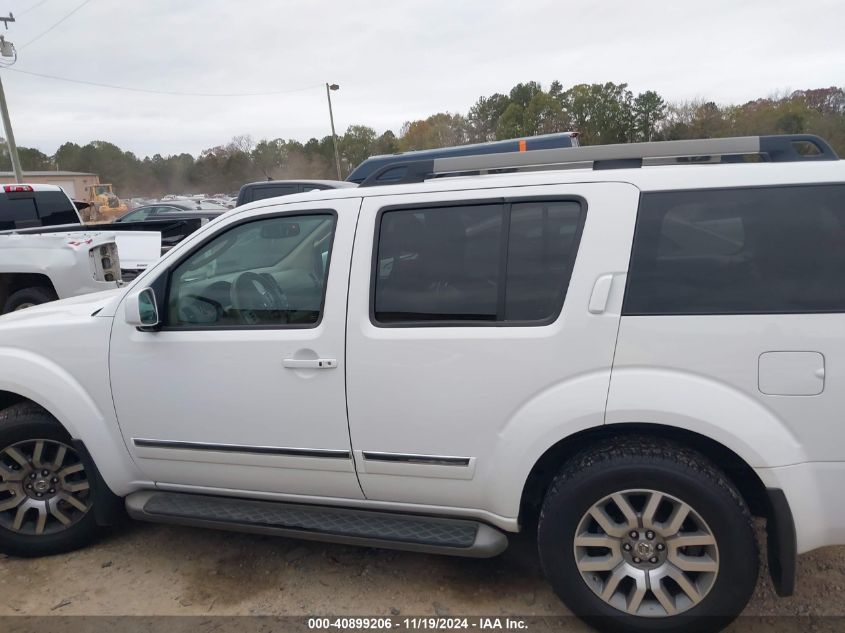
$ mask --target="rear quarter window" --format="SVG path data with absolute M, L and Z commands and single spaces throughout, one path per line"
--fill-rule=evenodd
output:
M 731 314 L 845 312 L 845 185 L 807 185 L 646 193 L 642 196 L 638 215 L 623 313 L 629 315 Z

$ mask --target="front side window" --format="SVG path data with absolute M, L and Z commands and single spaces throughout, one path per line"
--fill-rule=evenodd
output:
M 325 213 L 276 217 L 248 222 L 229 229 L 204 244 L 174 269 L 169 282 L 166 323 L 170 327 L 216 327 L 305 326 L 314 325 L 320 321 L 335 224 L 335 214 Z
M 743 314 L 768 313 L 845 312 L 845 185 L 819 185 L 746 188 L 653 193 L 644 193 L 639 210 L 623 313 L 630 315 L 669 314 Z
M 379 224 L 373 304 L 374 319 L 381 324 L 439 323 L 444 324 L 545 322 L 556 317 L 561 309 L 571 274 L 584 217 L 584 210 L 581 202 L 569 200 L 539 201 L 389 210 L 382 213 Z

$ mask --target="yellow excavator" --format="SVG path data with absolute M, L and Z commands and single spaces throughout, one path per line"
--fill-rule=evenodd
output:
M 109 222 L 128 211 L 127 205 L 119 199 L 117 195 L 113 192 L 112 184 L 104 183 L 99 183 L 88 187 L 89 194 L 88 201 L 90 205 L 89 211 L 92 221 L 97 222 Z

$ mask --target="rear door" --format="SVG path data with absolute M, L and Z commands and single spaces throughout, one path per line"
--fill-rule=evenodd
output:
M 511 475 L 568 432 L 602 424 L 632 234 L 638 189 L 624 183 L 557 185 L 365 198 L 360 215 L 350 283 L 347 341 L 347 389 L 352 444 L 361 485 L 368 499 L 484 509 L 515 517 L 518 504 L 509 493 L 525 483 Z M 547 408 L 550 401 L 558 402 L 558 410 Z M 571 401 L 563 393 L 577 394 Z

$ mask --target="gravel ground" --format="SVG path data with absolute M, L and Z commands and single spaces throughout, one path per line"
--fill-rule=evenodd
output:
M 524 537 L 514 538 L 508 550 L 497 559 L 477 560 L 370 549 L 142 523 L 129 523 L 92 547 L 66 555 L 29 560 L 0 557 L 0 615 L 378 615 L 528 615 L 559 616 L 568 614 L 542 577 L 532 541 Z M 845 616 L 845 546 L 812 552 L 799 558 L 796 596 L 784 600 L 776 597 L 764 570 L 746 614 L 764 618 L 746 618 L 746 630 L 768 630 L 773 622 L 785 620 L 775 616 Z M 828 626 L 845 629 L 845 619 L 822 619 L 822 629 L 814 617 L 798 619 L 813 625 L 797 629 L 835 630 Z

